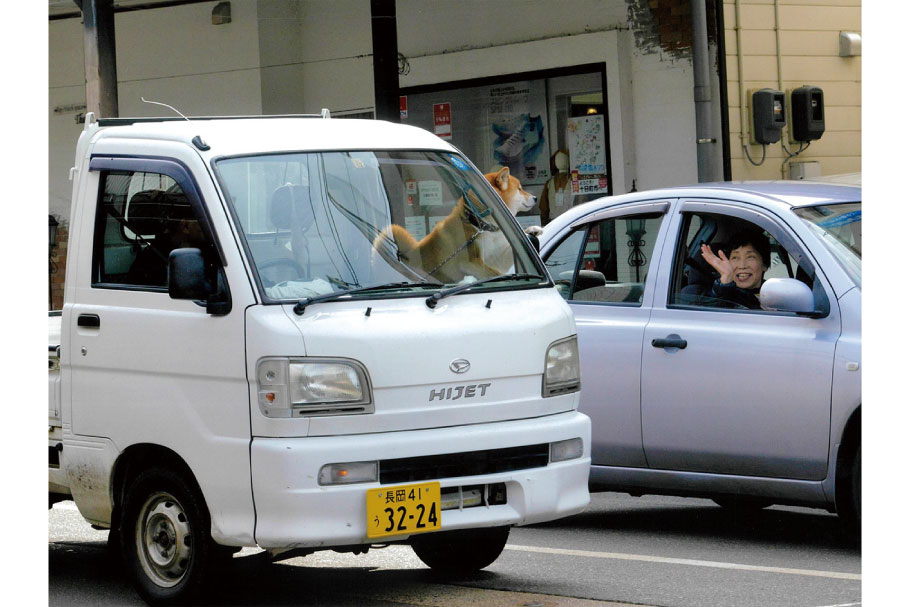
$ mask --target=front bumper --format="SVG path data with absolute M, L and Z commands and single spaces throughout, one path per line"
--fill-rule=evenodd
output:
M 436 455 L 464 453 L 552 442 L 582 437 L 584 450 L 581 458 L 534 468 L 480 475 L 439 478 L 442 488 L 502 483 L 506 485 L 508 500 L 505 504 L 442 511 L 441 530 L 538 523 L 581 512 L 589 502 L 588 481 L 590 462 L 590 420 L 583 414 L 571 412 L 539 418 L 427 430 L 329 437 L 283 438 L 254 438 L 251 448 L 253 492 L 257 518 L 255 536 L 257 544 L 264 548 L 318 548 L 372 543 L 366 536 L 366 491 L 381 485 L 377 483 L 330 486 L 319 486 L 317 480 L 320 468 L 327 463 L 381 460 Z M 408 536 L 395 536 L 388 541 L 402 540 Z

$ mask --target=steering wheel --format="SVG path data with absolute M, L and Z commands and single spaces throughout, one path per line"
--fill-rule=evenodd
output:
M 264 286 L 269 287 L 274 286 L 280 282 L 285 282 L 288 278 L 282 278 L 280 271 L 277 275 L 270 278 L 266 270 L 270 268 L 284 267 L 291 268 L 294 273 L 292 278 L 304 277 L 307 274 L 297 261 L 291 258 L 281 257 L 269 260 L 257 264 L 260 277 Z

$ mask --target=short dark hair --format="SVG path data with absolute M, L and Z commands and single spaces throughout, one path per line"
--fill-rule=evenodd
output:
M 761 255 L 763 264 L 766 268 L 770 268 L 770 244 L 768 238 L 760 231 L 756 229 L 742 229 L 733 234 L 725 248 L 727 249 L 726 253 L 728 257 L 736 249 L 747 245 L 751 246 Z

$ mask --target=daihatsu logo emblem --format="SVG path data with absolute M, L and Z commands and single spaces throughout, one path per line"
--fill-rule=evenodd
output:
M 451 362 L 449 366 L 451 371 L 457 374 L 462 374 L 466 372 L 470 369 L 470 362 L 465 359 L 456 359 Z

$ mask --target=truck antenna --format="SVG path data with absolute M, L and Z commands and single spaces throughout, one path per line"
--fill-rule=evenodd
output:
M 144 97 L 140 96 L 141 101 L 145 103 L 160 105 L 168 108 L 189 122 L 189 119 L 183 114 L 170 105 L 160 102 L 148 100 L 147 101 Z

